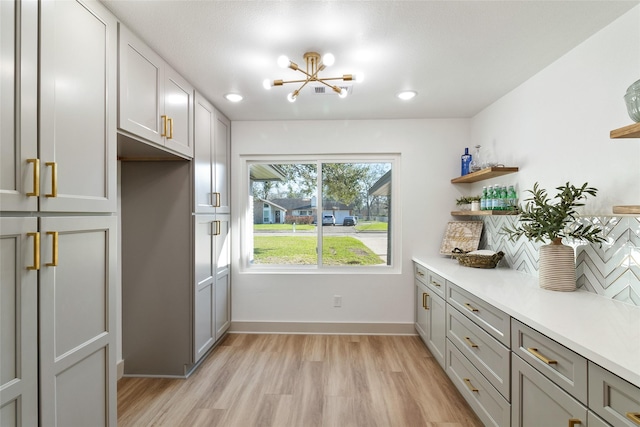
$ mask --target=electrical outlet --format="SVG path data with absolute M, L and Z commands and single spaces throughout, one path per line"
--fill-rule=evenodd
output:
M 334 295 L 333 298 L 333 306 L 338 308 L 342 306 L 342 297 L 339 295 Z

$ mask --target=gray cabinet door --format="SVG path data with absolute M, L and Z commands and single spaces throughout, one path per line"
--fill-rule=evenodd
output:
M 215 169 L 214 164 L 214 107 L 203 97 L 197 92 L 195 96 L 194 121 L 194 158 L 193 162 L 194 170 L 194 212 L 199 213 L 215 213 L 216 196 L 214 192 Z
M 574 420 L 574 425 L 587 425 L 587 408 L 548 379 L 526 362 L 514 354 L 512 358 L 512 427 L 566 426 L 571 425 L 571 420 Z
M 194 277 L 195 281 L 194 296 L 194 353 L 196 362 L 212 347 L 216 339 L 215 297 L 216 293 L 215 284 L 215 268 L 214 259 L 216 223 L 214 215 L 194 215 Z
M 37 220 L 33 218 L 0 218 L 0 402 L 0 425 L 4 427 L 33 426 L 38 425 L 37 330 L 37 273 L 39 250 L 37 240 Z
M 218 111 L 215 109 L 214 138 L 215 145 L 214 156 L 215 170 L 214 191 L 217 195 L 218 200 L 214 201 L 216 206 L 216 213 L 230 213 L 230 136 L 231 130 L 230 121 Z
M 166 120 L 161 117 L 164 104 L 164 98 L 162 93 L 164 81 L 164 61 L 151 49 L 127 28 L 120 23 L 119 28 L 119 52 L 120 56 L 119 75 L 119 105 L 118 128 L 139 136 L 149 141 L 162 145 L 165 132 Z
M 164 114 L 167 118 L 168 122 L 167 134 L 165 138 L 165 146 L 170 149 L 192 158 L 194 153 L 193 144 L 194 139 L 193 132 L 193 106 L 194 88 L 183 78 L 165 63 L 164 78 Z
M 435 293 L 432 292 L 428 300 L 429 307 L 427 325 L 427 334 L 428 338 L 427 342 L 427 346 L 432 354 L 444 370 L 445 368 L 445 354 L 446 332 L 446 308 L 445 301 Z
M 216 249 L 215 274 L 215 314 L 216 340 L 220 338 L 229 328 L 231 323 L 231 292 L 230 269 L 230 224 L 228 215 L 216 215 L 215 245 Z
M 39 296 L 40 312 L 40 394 L 41 426 L 116 426 L 116 343 L 115 336 L 116 236 L 116 216 L 93 217 L 44 217 L 40 219 L 41 241 L 41 260 Z
M 41 187 L 40 211 L 116 212 L 116 128 L 117 20 L 99 2 L 88 1 L 48 1 L 40 3 L 40 136 Z
M 0 152 L 0 205 L 3 211 L 37 211 L 39 181 L 37 177 L 38 170 L 37 157 L 37 106 L 38 12 L 37 2 L 4 1 L 0 3 L 0 61 L 2 68 L 0 75 Z
M 415 279 L 416 289 L 416 296 L 415 327 L 425 344 L 428 342 L 428 313 L 429 315 L 427 301 L 429 291 L 423 283 Z

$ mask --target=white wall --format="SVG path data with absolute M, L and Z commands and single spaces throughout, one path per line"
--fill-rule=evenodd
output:
M 459 174 L 459 157 L 464 147 L 481 144 L 485 152 L 500 153 L 498 160 L 508 166 L 520 166 L 520 173 L 497 178 L 496 183 L 515 183 L 520 190 L 530 188 L 535 181 L 549 189 L 570 180 L 574 185 L 587 181 L 600 190 L 598 197 L 587 204 L 588 214 L 611 214 L 611 205 L 640 203 L 640 142 L 636 139 L 612 141 L 608 131 L 631 123 L 622 98 L 628 86 L 640 78 L 640 6 L 625 15 L 470 120 L 463 119 L 441 120 L 236 122 L 232 123 L 232 153 L 234 212 L 240 212 L 241 181 L 236 173 L 241 169 L 240 155 L 257 154 L 396 152 L 401 154 L 402 273 L 394 275 L 255 274 L 242 272 L 234 262 L 232 321 L 333 322 L 366 322 L 409 323 L 413 321 L 414 291 L 410 258 L 437 253 L 453 201 L 461 194 L 479 193 L 483 183 L 468 186 L 452 185 L 449 180 Z M 239 260 L 238 218 L 233 223 L 233 260 Z M 332 308 L 333 294 L 343 295 L 343 308 Z
M 498 159 L 505 164 L 521 167 L 519 174 L 506 176 L 495 182 L 517 182 L 520 191 L 530 189 L 536 180 L 553 195 L 557 186 L 569 181 L 577 186 L 585 182 L 599 189 L 598 197 L 587 202 L 583 214 L 612 214 L 612 205 L 640 205 L 640 142 L 636 139 L 610 140 L 609 131 L 632 123 L 627 113 L 623 97 L 627 87 L 640 78 L 640 5 L 598 33 L 473 118 L 471 122 L 471 145 L 479 144 L 495 153 L 500 153 Z M 475 184 L 473 190 L 480 193 L 482 184 Z
M 232 123 L 233 212 L 241 212 L 241 181 L 238 174 L 241 169 L 241 155 L 272 154 L 312 154 L 397 153 L 401 155 L 400 165 L 394 171 L 394 179 L 400 179 L 402 250 L 401 273 L 376 275 L 344 274 L 246 273 L 239 270 L 239 246 L 238 219 L 234 217 L 233 230 L 232 315 L 234 321 L 313 322 L 362 322 L 413 323 L 413 278 L 410 256 L 437 253 L 449 212 L 459 192 L 448 181 L 459 173 L 459 157 L 467 139 L 469 121 L 465 119 L 440 120 L 237 122 Z M 332 308 L 333 294 L 342 295 L 342 308 Z

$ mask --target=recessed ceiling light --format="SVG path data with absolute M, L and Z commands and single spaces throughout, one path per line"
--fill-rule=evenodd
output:
M 230 93 L 225 95 L 224 94 L 225 99 L 226 99 L 231 102 L 238 102 L 242 100 L 243 98 L 240 94 Z
M 417 95 L 417 92 L 415 91 L 404 91 L 397 93 L 397 95 L 396 96 L 402 100 L 409 100 L 413 98 Z

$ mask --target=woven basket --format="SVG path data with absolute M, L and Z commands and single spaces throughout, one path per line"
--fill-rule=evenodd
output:
M 478 268 L 495 268 L 504 255 L 505 254 L 501 251 L 492 255 L 463 254 L 454 254 L 453 256 L 458 260 L 459 264 L 464 266 Z

